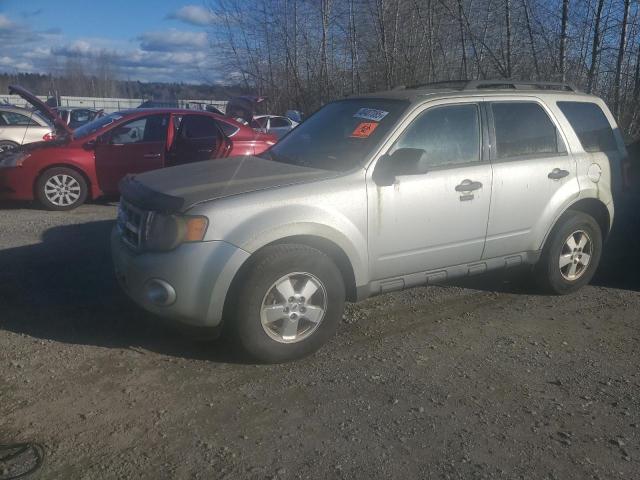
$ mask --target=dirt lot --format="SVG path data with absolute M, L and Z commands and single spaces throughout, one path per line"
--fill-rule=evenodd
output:
M 595 284 L 570 297 L 540 296 L 523 286 L 516 274 L 483 277 L 464 285 L 424 288 L 382 296 L 348 308 L 338 336 L 317 355 L 296 363 L 277 366 L 244 365 L 222 342 L 206 343 L 182 336 L 132 305 L 120 292 L 111 272 L 107 238 L 115 212 L 114 205 L 87 205 L 72 213 L 46 213 L 34 209 L 4 205 L 0 208 L 0 443 L 33 440 L 45 445 L 46 462 L 35 478 L 83 479 L 256 478 L 399 478 L 533 478 L 537 479 L 640 478 L 640 243 L 640 203 L 628 205 L 610 242 Z M 0 480 L 13 472 L 0 465 Z

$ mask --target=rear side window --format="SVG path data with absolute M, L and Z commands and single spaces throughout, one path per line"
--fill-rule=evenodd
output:
M 502 103 L 492 103 L 491 107 L 493 115 L 496 141 L 496 159 L 502 159 L 542 155 L 565 154 L 566 149 L 555 126 L 541 106 L 533 102 L 504 102 Z
M 611 151 L 617 148 L 612 128 L 609 122 L 599 106 L 597 104 L 586 102 L 557 102 L 557 104 L 569 122 L 576 133 L 581 143 L 584 150 L 588 152 Z
M 0 116 L 2 116 L 5 124 L 9 126 L 38 126 L 37 122 L 27 116 L 23 115 L 13 112 L 1 112 Z
M 420 149 L 426 152 L 426 157 L 430 167 L 440 167 L 471 163 L 480 161 L 480 127 L 478 106 L 474 104 L 464 104 L 436 107 L 428 109 L 412 122 L 397 141 L 389 153 L 401 148 L 409 148 Z

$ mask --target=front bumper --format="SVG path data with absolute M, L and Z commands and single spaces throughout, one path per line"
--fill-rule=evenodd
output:
M 0 167 L 0 199 L 17 200 L 33 200 L 33 179 L 27 169 L 22 167 Z
M 189 325 L 203 327 L 214 327 L 219 325 L 222 319 L 223 309 L 226 296 L 232 281 L 240 267 L 249 256 L 248 252 L 223 241 L 200 242 L 184 244 L 172 251 L 161 253 L 135 253 L 122 242 L 116 228 L 111 233 L 111 247 L 116 275 L 123 289 L 132 300 L 150 312 Z M 175 291 L 175 299 L 170 305 L 162 306 L 155 303 L 149 298 L 148 283 L 153 280 L 160 280 L 170 285 Z

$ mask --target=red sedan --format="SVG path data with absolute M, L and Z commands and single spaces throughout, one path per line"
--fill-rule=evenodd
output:
M 82 204 L 85 200 L 118 193 L 118 183 L 126 174 L 137 173 L 192 162 L 237 155 L 253 155 L 263 152 L 277 141 L 274 136 L 254 132 L 251 128 L 212 112 L 174 109 L 139 109 L 114 113 L 97 119 L 73 131 L 45 104 L 29 92 L 13 85 L 8 91 L 22 96 L 55 125 L 57 138 L 53 141 L 29 144 L 4 153 L 0 157 L 0 199 L 25 200 L 37 199 L 46 208 L 52 210 L 70 210 Z

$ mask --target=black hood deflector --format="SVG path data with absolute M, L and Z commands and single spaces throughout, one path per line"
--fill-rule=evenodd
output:
M 267 160 L 251 156 L 243 156 L 199 162 L 157 170 L 136 175 L 130 175 L 121 180 L 119 187 L 124 199 L 143 209 L 161 211 L 167 213 L 184 211 L 197 204 L 223 197 L 271 188 L 335 177 L 338 172 L 315 169 Z

